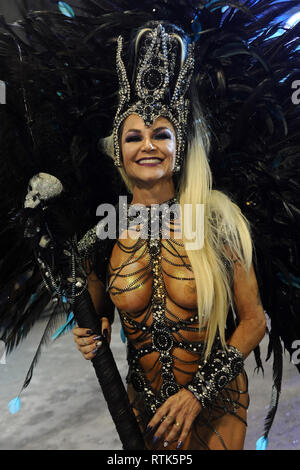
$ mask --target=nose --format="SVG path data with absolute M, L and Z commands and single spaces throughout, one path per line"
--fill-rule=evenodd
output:
M 148 152 L 154 150 L 155 148 L 155 146 L 150 138 L 145 138 L 145 140 L 144 142 L 141 150 L 144 152 Z

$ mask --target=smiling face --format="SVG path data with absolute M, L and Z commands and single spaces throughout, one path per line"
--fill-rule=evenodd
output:
M 175 163 L 176 147 L 176 135 L 173 125 L 165 117 L 160 117 L 154 122 L 152 126 L 147 127 L 140 116 L 132 114 L 125 119 L 121 137 L 121 145 L 123 165 L 127 175 L 132 181 L 141 184 L 152 184 L 159 181 L 171 179 Z

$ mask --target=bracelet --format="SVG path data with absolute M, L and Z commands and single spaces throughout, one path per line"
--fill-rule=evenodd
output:
M 200 402 L 203 408 L 207 408 L 225 386 L 229 383 L 242 372 L 244 365 L 243 354 L 233 346 L 228 346 L 228 350 L 219 350 L 211 357 L 199 366 L 198 370 L 190 383 L 185 387 L 194 394 L 194 395 Z

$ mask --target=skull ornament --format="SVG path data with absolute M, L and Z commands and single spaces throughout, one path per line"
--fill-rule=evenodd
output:
M 41 201 L 45 201 L 59 195 L 63 191 L 63 187 L 61 183 L 57 178 L 52 175 L 45 173 L 38 173 L 31 178 L 29 182 L 27 195 L 26 195 L 24 204 L 24 208 L 34 208 L 38 206 Z

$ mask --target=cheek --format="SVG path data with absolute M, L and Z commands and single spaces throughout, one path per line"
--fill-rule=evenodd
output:
M 136 150 L 134 144 L 127 143 L 126 145 L 122 145 L 121 148 L 121 153 L 124 167 L 129 164 L 131 159 L 135 156 Z
M 170 141 L 166 141 L 166 142 L 162 144 L 161 149 L 165 154 L 165 155 L 171 159 L 173 159 L 175 158 L 176 150 L 176 141 L 174 140 Z

